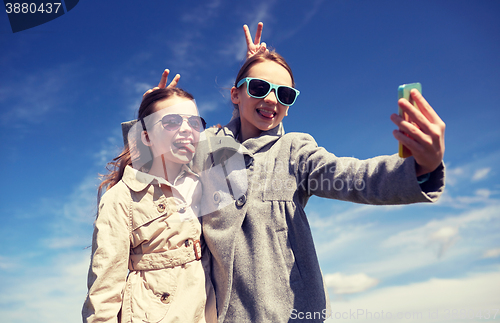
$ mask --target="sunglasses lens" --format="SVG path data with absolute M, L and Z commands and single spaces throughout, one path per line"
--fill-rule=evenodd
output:
M 291 105 L 294 101 L 296 97 L 296 92 L 293 88 L 281 86 L 281 87 L 278 88 L 278 97 L 281 102 L 285 105 Z
M 248 90 L 249 94 L 255 97 L 260 98 L 265 97 L 268 93 L 271 85 L 267 82 L 262 80 L 254 79 L 249 82 L 248 86 Z
M 171 114 L 169 115 L 165 115 L 162 119 L 162 124 L 165 129 L 171 131 L 176 129 L 180 127 L 183 121 L 182 117 L 179 115 Z
M 195 130 L 199 132 L 200 131 L 204 128 L 204 126 L 201 117 L 193 116 L 191 116 L 188 120 L 190 126 Z

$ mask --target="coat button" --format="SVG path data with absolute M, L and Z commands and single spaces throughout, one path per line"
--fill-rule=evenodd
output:
M 186 207 L 181 207 L 178 212 L 180 213 L 184 213 L 186 209 L 184 208 Z
M 160 301 L 165 304 L 168 304 L 170 300 L 169 299 L 170 294 L 166 292 L 165 294 L 164 292 L 160 298 Z
M 219 204 L 221 200 L 221 196 L 219 192 L 217 190 L 215 193 L 214 191 L 213 198 L 214 203 L 218 205 Z
M 246 195 L 245 194 L 241 196 L 236 200 L 236 202 L 235 203 L 237 207 L 242 207 L 246 202 Z
M 162 213 L 163 212 L 165 211 L 165 204 L 161 203 L 159 204 L 158 204 L 157 208 L 158 212 Z

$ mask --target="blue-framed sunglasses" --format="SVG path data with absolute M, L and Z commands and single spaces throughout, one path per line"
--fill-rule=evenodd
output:
M 258 99 L 265 98 L 274 88 L 276 96 L 278 100 L 282 105 L 289 106 L 293 105 L 297 97 L 301 92 L 289 86 L 277 85 L 261 79 L 248 77 L 242 79 L 238 82 L 236 87 L 239 88 L 245 81 L 247 85 L 247 94 L 252 97 Z

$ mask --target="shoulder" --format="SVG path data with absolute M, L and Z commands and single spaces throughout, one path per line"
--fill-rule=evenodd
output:
M 291 132 L 283 135 L 281 138 L 289 142 L 297 144 L 312 143 L 316 144 L 315 140 L 310 134 L 297 132 Z
M 199 176 L 194 173 L 194 172 L 190 170 L 191 171 L 186 171 L 184 175 L 183 174 L 183 179 L 182 181 L 183 185 L 186 185 L 194 187 L 195 186 L 201 185 L 199 178 Z
M 131 200 L 131 191 L 127 185 L 121 180 L 116 184 L 110 188 L 104 193 L 99 202 L 99 212 L 105 208 L 111 208 L 115 209 L 120 206 L 125 209 L 128 208 L 129 204 Z
M 318 146 L 314 138 L 309 134 L 296 132 L 293 132 L 282 135 L 278 142 L 283 148 L 289 149 L 292 154 L 295 152 L 306 150 L 317 149 Z
M 207 138 L 209 137 L 213 137 L 217 135 L 217 134 L 222 128 L 216 126 L 212 126 L 212 127 L 205 129 L 204 133 Z

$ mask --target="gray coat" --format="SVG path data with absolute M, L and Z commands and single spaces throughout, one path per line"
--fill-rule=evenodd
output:
M 426 182 L 419 185 L 416 178 L 414 158 L 401 159 L 397 156 L 382 156 L 367 160 L 337 157 L 318 146 L 310 135 L 299 133 L 284 134 L 282 126 L 263 133 L 260 137 L 247 140 L 240 146 L 237 140 L 241 122 L 238 117 L 221 129 L 212 128 L 206 131 L 207 141 L 199 144 L 193 166 L 195 170 L 202 174 L 203 194 L 201 207 L 204 237 L 212 255 L 212 272 L 216 293 L 219 322 L 297 322 L 299 317 L 313 317 L 312 321 L 322 321 L 329 314 L 330 307 L 309 224 L 304 209 L 311 195 L 360 203 L 375 204 L 401 204 L 436 201 L 444 189 L 444 164 L 436 169 Z

